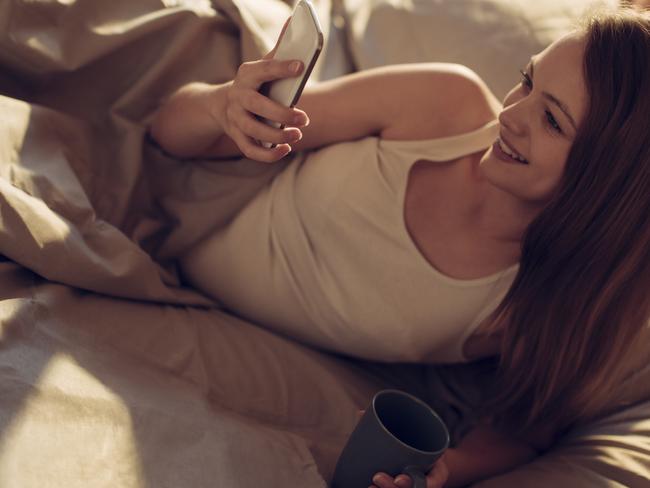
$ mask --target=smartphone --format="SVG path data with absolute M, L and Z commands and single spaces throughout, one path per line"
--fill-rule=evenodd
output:
M 263 85 L 260 91 L 276 102 L 288 107 L 294 107 L 297 103 L 323 47 L 323 33 L 315 9 L 309 0 L 300 0 L 295 7 L 290 19 L 274 55 L 274 59 L 281 60 L 299 60 L 303 62 L 304 68 L 299 76 L 272 81 Z M 263 119 L 268 124 L 277 128 L 284 128 L 282 124 Z M 273 148 L 275 144 L 264 142 L 260 144 L 267 148 Z

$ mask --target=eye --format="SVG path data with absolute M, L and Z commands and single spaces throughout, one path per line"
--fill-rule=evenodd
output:
M 546 110 L 545 113 L 547 121 L 547 122 L 553 129 L 554 130 L 559 133 L 563 133 L 559 125 L 550 111 Z
M 528 92 L 532 90 L 533 86 L 532 80 L 529 74 L 524 70 L 519 70 L 521 77 L 521 84 L 522 88 Z M 555 131 L 561 134 L 563 133 L 559 125 L 550 111 L 546 110 L 545 115 L 547 124 Z
M 532 80 L 526 71 L 522 70 L 518 70 L 521 74 L 522 79 L 521 80 L 521 86 L 527 90 L 531 90 L 533 86 L 532 81 Z

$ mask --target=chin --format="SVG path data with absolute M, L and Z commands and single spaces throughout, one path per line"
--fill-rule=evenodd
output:
M 518 199 L 527 200 L 527 195 L 522 195 L 522 186 L 521 175 L 514 174 L 510 171 L 504 170 L 504 163 L 499 159 L 488 153 L 479 162 L 477 172 L 480 178 L 488 183 L 492 186 L 500 190 L 513 196 Z

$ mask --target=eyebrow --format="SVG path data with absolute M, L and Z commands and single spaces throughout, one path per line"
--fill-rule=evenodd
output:
M 566 105 L 554 96 L 546 92 L 542 92 L 542 95 L 548 100 L 556 105 L 564 114 L 568 119 L 575 131 L 577 131 L 577 126 Z M 530 76 L 532 80 L 534 77 L 534 60 L 532 57 L 529 63 Z

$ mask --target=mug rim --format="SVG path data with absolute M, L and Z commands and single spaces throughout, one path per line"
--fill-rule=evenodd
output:
M 379 425 L 388 435 L 402 445 L 416 452 L 424 454 L 438 454 L 445 451 L 449 447 L 450 439 L 450 435 L 447 427 L 442 419 L 432 407 L 418 397 L 404 391 L 396 389 L 384 389 L 379 391 L 373 396 L 372 403 L 373 414 L 377 419 Z M 423 406 L 439 421 L 443 428 L 445 435 L 445 441 L 443 447 L 435 451 L 422 450 L 414 447 L 404 442 L 387 429 L 377 413 L 376 402 L 379 397 L 386 394 L 396 394 L 401 396 L 405 396 Z

